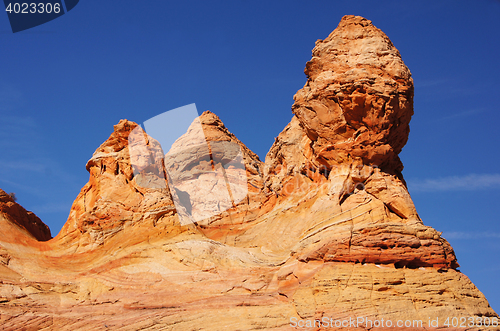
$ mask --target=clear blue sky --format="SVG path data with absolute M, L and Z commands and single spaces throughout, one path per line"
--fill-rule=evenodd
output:
M 56 20 L 23 32 L 12 34 L 6 15 L 0 15 L 0 188 L 17 194 L 19 203 L 39 216 L 56 235 L 66 220 L 71 204 L 89 178 L 84 166 L 95 150 L 112 133 L 112 126 L 124 117 L 139 123 L 168 110 L 195 102 L 199 111 L 210 110 L 216 113 L 234 134 L 263 159 L 277 135 L 291 119 L 292 96 L 305 84 L 304 68 L 316 40 L 325 38 L 337 25 L 344 14 L 363 15 L 386 33 L 400 51 L 415 80 L 415 109 L 409 141 L 401 154 L 405 167 L 404 174 L 418 211 L 425 224 L 442 231 L 455 249 L 461 268 L 486 296 L 494 309 L 500 313 L 500 225 L 499 220 L 500 180 L 498 136 L 500 81 L 500 1 L 283 1 L 279 2 L 219 1 L 106 1 L 82 0 L 72 11 Z

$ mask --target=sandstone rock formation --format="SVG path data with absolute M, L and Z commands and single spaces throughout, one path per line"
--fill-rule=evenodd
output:
M 264 163 L 234 136 L 212 112 L 205 112 L 198 119 L 209 148 L 195 144 L 194 127 L 176 141 L 165 167 L 163 160 L 165 151 L 134 122 L 121 120 L 107 141 L 98 148 L 87 164 L 90 177 L 73 204 L 68 220 L 59 234 L 53 240 L 43 223 L 0 192 L 0 329 L 7 330 L 291 330 L 303 325 L 313 329 L 380 330 L 403 329 L 395 324 L 399 321 L 414 323 L 406 330 L 430 330 L 436 327 L 429 322 L 438 319 L 441 329 L 447 319 L 473 318 L 498 322 L 498 315 L 492 310 L 483 294 L 460 271 L 452 248 L 439 232 L 423 224 L 407 191 L 398 154 L 406 142 L 413 109 L 413 81 L 397 50 L 385 35 L 364 18 L 346 15 L 328 38 L 317 42 L 306 68 L 307 83 L 295 96 L 293 121 L 279 134 Z M 247 196 L 220 213 L 192 223 L 182 222 L 174 198 L 198 184 L 205 168 L 215 170 L 217 161 L 223 163 L 235 157 L 228 144 L 239 147 L 244 166 L 247 182 Z M 213 186 L 202 188 L 206 199 L 189 196 L 192 202 L 212 208 L 219 198 Z M 165 174 L 176 171 L 186 181 L 174 189 Z M 328 321 L 332 327 L 313 325 L 315 320 Z M 385 325 L 369 325 L 384 319 Z M 223 171 L 227 181 L 230 167 Z M 484 329 L 473 325 L 467 330 Z
M 27 211 L 21 206 L 7 193 L 0 189 L 0 221 L 4 230 L 0 233 L 0 235 L 8 235 L 2 238 L 3 241 L 16 241 L 23 237 L 27 237 L 39 241 L 46 241 L 52 238 L 50 230 L 34 213 Z M 11 231 L 6 231 L 8 227 Z M 16 233 L 16 236 L 11 234 Z

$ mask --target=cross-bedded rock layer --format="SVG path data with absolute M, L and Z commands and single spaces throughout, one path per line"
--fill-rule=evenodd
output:
M 423 224 L 414 207 L 401 173 L 402 165 L 398 155 L 408 138 L 410 118 L 413 112 L 413 84 L 409 70 L 388 38 L 364 18 L 346 15 L 327 39 L 316 43 L 312 59 L 306 66 L 307 83 L 295 96 L 292 121 L 277 138 L 264 163 L 234 136 L 212 112 L 205 112 L 198 118 L 209 148 L 193 150 L 193 129 L 175 142 L 169 169 L 164 167 L 162 149 L 157 141 L 140 131 L 135 123 L 125 120 L 116 125 L 109 139 L 98 148 L 86 165 L 91 177 L 74 202 L 67 223 L 54 239 L 41 222 L 0 191 L 0 320 L 3 330 L 201 330 L 294 330 L 292 321 L 322 319 L 340 320 L 363 318 L 367 320 L 422 320 L 422 329 L 431 329 L 428 320 L 465 317 L 498 318 L 481 292 L 457 269 L 458 264 L 452 248 L 439 232 Z M 167 170 L 187 169 L 185 177 L 191 180 L 201 173 L 193 161 L 200 158 L 209 163 L 229 157 L 215 147 L 233 144 L 240 147 L 247 177 L 248 195 L 224 212 L 190 224 L 181 223 L 166 176 Z M 208 187 L 206 197 L 193 202 L 213 206 L 218 198 Z M 131 156 L 129 147 L 142 141 L 144 153 Z M 196 182 L 187 180 L 181 188 L 187 190 Z M 372 329 L 363 324 L 345 330 Z M 129 138 L 139 131 L 138 139 Z M 184 147 L 193 153 L 181 153 Z

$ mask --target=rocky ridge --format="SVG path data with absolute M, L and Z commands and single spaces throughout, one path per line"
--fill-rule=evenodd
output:
M 422 320 L 422 329 L 431 330 L 428 320 L 465 317 L 498 318 L 483 295 L 458 269 L 458 263 L 452 248 L 439 232 L 423 224 L 413 204 L 402 175 L 402 164 L 398 155 L 408 139 L 409 122 L 413 113 L 413 80 L 399 53 L 387 36 L 366 19 L 347 15 L 325 40 L 318 40 L 305 70 L 308 82 L 295 94 L 292 121 L 279 135 L 263 162 L 231 133 L 214 113 L 204 112 L 199 119 L 209 148 L 191 153 L 178 153 L 175 160 L 192 176 L 197 175 L 194 159 L 224 159 L 214 146 L 231 142 L 240 147 L 248 180 L 246 197 L 224 212 L 191 224 L 181 223 L 162 162 L 164 153 L 157 141 L 140 130 L 136 123 L 124 120 L 114 126 L 114 132 L 96 151 L 86 165 L 91 177 L 74 202 L 67 222 L 59 234 L 51 240 L 42 222 L 0 192 L 0 322 L 4 330 L 160 330 L 221 330 L 291 330 L 291 321 L 330 318 L 340 320 L 361 318 L 375 320 Z M 175 143 L 180 151 L 193 142 L 189 131 Z M 131 156 L 129 147 L 141 140 L 146 153 Z M 349 330 L 378 329 L 361 324 L 356 327 L 335 328 Z M 207 205 L 215 202 L 207 192 Z M 140 164 L 139 174 L 132 165 Z
M 21 206 L 7 193 L 0 189 L 0 211 L 2 226 L 4 229 L 8 227 L 13 228 L 12 231 L 21 232 L 24 234 L 15 236 L 11 235 L 3 237 L 2 240 L 7 241 L 15 240 L 24 236 L 37 241 L 46 241 L 52 238 L 50 230 L 34 213 L 27 211 Z M 6 234 L 11 231 L 4 231 L 0 234 Z

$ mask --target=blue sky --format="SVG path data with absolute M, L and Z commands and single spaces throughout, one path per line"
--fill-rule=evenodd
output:
M 55 236 L 66 220 L 71 204 L 89 178 L 84 166 L 95 150 L 112 133 L 112 126 L 124 118 L 141 123 L 160 113 L 195 102 L 199 112 L 209 109 L 219 116 L 230 130 L 263 160 L 274 139 L 291 119 L 292 96 L 305 84 L 304 68 L 316 40 L 326 38 L 346 13 L 364 16 L 387 34 L 399 50 L 415 81 L 415 109 L 409 141 L 401 154 L 405 168 L 403 172 L 418 211 L 425 224 L 442 231 L 455 249 L 461 268 L 486 296 L 494 309 L 500 313 L 500 224 L 499 220 L 500 180 L 498 136 L 500 71 L 500 1 L 490 0 L 466 1 L 283 1 L 279 2 L 161 1 L 102 1 L 82 0 L 72 11 L 52 22 L 12 35 L 6 14 L 0 17 L 0 188 L 17 194 L 18 202 L 41 217 Z

